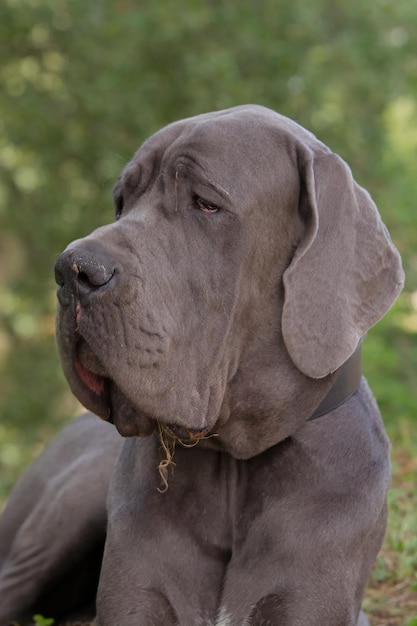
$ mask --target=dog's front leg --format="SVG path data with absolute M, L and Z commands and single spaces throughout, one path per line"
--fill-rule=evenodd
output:
M 97 599 L 98 626 L 191 626 L 214 623 L 227 561 L 230 557 L 230 539 L 227 535 L 227 522 L 223 513 L 226 490 L 216 484 L 213 474 L 219 471 L 219 453 L 198 448 L 186 449 L 178 446 L 175 452 L 175 468 L 168 473 L 168 489 L 163 493 L 157 490 L 163 485 L 157 468 L 160 461 L 160 443 L 157 437 L 151 436 L 143 439 L 135 438 L 126 440 L 110 489 L 107 539 Z
M 295 435 L 266 453 L 245 462 L 241 472 L 246 478 L 244 495 L 239 506 L 234 533 L 234 549 L 225 579 L 217 626 L 336 626 L 365 626 L 360 609 L 367 579 L 383 538 L 386 521 L 386 491 L 389 481 L 388 447 L 378 416 L 356 414 L 352 411 L 344 421 L 327 417 L 305 425 Z M 325 436 L 331 430 L 330 446 Z

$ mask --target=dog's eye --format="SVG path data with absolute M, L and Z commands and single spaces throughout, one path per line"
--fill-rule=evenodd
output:
M 202 199 L 202 198 L 198 196 L 194 196 L 193 200 L 194 204 L 195 207 L 204 213 L 209 215 L 217 212 L 220 210 L 219 207 Z
M 115 217 L 116 221 L 120 219 L 121 215 L 122 215 L 124 202 L 123 203 L 123 198 L 124 197 L 120 196 L 115 200 Z

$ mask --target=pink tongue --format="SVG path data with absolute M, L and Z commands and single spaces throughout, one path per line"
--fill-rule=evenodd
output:
M 78 375 L 84 384 L 92 391 L 97 395 L 103 395 L 105 391 L 105 387 L 106 379 L 96 374 L 84 367 L 80 361 L 76 357 L 75 362 L 75 368 Z

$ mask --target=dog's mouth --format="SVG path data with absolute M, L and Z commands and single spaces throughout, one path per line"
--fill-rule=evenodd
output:
M 187 447 L 192 447 L 200 441 L 215 436 L 209 433 L 209 429 L 197 430 L 185 428 L 174 423 L 161 422 L 158 418 L 150 417 L 141 414 L 131 403 L 111 377 L 98 357 L 82 337 L 78 335 L 75 345 L 73 356 L 73 368 L 77 379 L 76 394 L 85 406 L 104 419 L 115 425 L 122 436 L 146 436 L 155 431 L 163 432 L 164 436 Z
M 108 391 L 109 379 L 105 370 L 98 358 L 91 350 L 86 342 L 81 338 L 76 344 L 75 350 L 74 365 L 75 370 L 81 382 L 95 395 L 99 397 L 105 396 Z
M 78 336 L 76 340 L 73 355 L 73 369 L 77 383 L 73 386 L 73 390 L 82 403 L 89 409 L 107 421 L 114 424 L 122 436 L 145 436 L 151 434 L 156 428 L 154 421 L 140 414 L 132 405 L 108 373 L 101 361 L 82 337 Z

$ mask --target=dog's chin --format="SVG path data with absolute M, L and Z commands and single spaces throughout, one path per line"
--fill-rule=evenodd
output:
M 185 445 L 194 445 L 209 436 L 209 429 L 192 429 L 162 420 L 159 420 L 158 416 L 149 417 L 144 415 L 136 408 L 132 404 L 120 388 L 111 377 L 105 367 L 97 356 L 80 336 L 75 345 L 70 363 L 66 362 L 67 367 L 64 368 L 73 393 L 85 407 L 105 420 L 113 424 L 121 435 L 125 437 L 140 436 L 147 436 L 156 431 L 169 439 L 176 440 Z
M 106 369 L 84 340 L 79 339 L 75 347 L 71 361 L 64 369 L 72 390 L 74 394 L 85 407 L 105 420 L 113 423 L 121 435 L 125 437 L 138 436 L 146 436 L 152 433 L 156 428 L 156 422 L 140 414 L 133 406 L 109 375 Z
M 193 446 L 203 439 L 211 439 L 214 435 L 209 428 L 194 429 L 178 423 L 179 420 L 167 420 L 156 414 L 151 416 L 147 415 L 139 408 L 135 407 L 112 377 L 97 355 L 93 352 L 85 340 L 78 336 L 71 354 L 61 352 L 61 358 L 63 369 L 72 391 L 79 401 L 88 409 L 105 420 L 113 424 L 121 435 L 125 437 L 132 437 L 137 436 L 144 437 L 157 432 L 166 439 L 177 441 L 186 446 Z
M 140 436 L 149 436 L 156 428 L 156 422 L 142 415 L 132 407 L 129 401 L 113 381 L 110 382 L 110 416 L 108 421 L 114 424 L 120 434 L 125 437 Z

